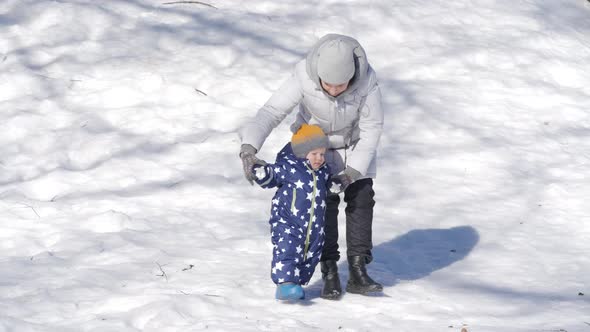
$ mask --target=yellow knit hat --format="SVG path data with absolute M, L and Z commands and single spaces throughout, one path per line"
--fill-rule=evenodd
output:
M 309 152 L 315 149 L 320 148 L 328 148 L 329 143 L 328 138 L 320 127 L 316 125 L 303 124 L 293 135 L 291 141 L 291 146 L 294 153 L 296 157 L 301 158 L 305 158 Z

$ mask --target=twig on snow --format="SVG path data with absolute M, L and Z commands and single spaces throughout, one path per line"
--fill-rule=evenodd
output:
M 182 269 L 182 271 L 186 271 L 191 269 L 195 266 L 192 264 L 188 264 L 190 265 L 186 268 Z
M 163 270 L 161 265 L 157 262 L 155 263 L 157 264 L 159 268 L 162 273 L 162 274 L 156 276 L 163 277 L 164 277 L 167 282 L 168 280 L 168 279 L 167 275 L 164 270 Z
M 30 208 L 37 216 L 40 219 L 41 218 L 39 214 L 37 212 L 34 207 L 25 203 L 20 203 L 22 204 L 26 207 Z
M 41 218 L 39 214 L 37 212 L 34 207 L 30 206 L 29 205 L 30 210 L 31 208 L 35 214 L 36 214 L 38 218 Z
M 204 92 L 196 88 L 194 88 L 196 92 L 197 92 L 205 96 L 206 96 L 208 95 Z
M 172 2 L 167 2 L 163 3 L 164 5 L 179 4 L 198 4 L 210 7 L 216 9 L 218 8 L 210 4 L 199 1 L 170 1 Z

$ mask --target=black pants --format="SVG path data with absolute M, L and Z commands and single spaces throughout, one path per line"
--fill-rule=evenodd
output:
M 373 186 L 373 182 L 371 178 L 359 180 L 351 184 L 344 192 L 344 200 L 347 205 L 345 209 L 346 219 L 346 232 L 347 256 L 364 256 L 368 264 L 372 259 L 372 231 L 373 209 L 375 204 Z M 341 198 L 337 195 L 328 195 L 327 202 L 327 207 L 325 219 L 325 242 L 321 260 L 334 260 L 338 261 L 340 257 L 338 242 L 338 208 Z

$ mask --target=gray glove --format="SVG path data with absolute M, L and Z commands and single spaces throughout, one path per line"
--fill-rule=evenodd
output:
M 331 178 L 330 193 L 337 195 L 345 191 L 348 186 L 360 178 L 362 174 L 353 168 L 348 165 L 343 171 L 336 175 Z
M 261 165 L 263 166 L 267 164 L 265 161 L 258 158 L 255 155 L 257 151 L 252 145 L 248 144 L 242 144 L 241 147 L 240 153 L 239 155 L 242 161 L 244 174 L 249 183 L 253 185 L 256 178 L 254 172 L 253 174 L 253 169 L 255 165 Z

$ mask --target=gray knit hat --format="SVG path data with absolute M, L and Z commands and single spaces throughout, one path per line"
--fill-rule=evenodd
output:
M 351 46 L 341 39 L 336 39 L 328 42 L 321 46 L 318 51 L 317 71 L 318 75 L 323 82 L 336 85 L 342 84 L 348 82 L 355 74 L 354 52 Z
M 329 142 L 328 138 L 320 127 L 316 125 L 303 124 L 292 137 L 291 142 L 291 146 L 294 153 L 296 157 L 301 158 L 306 158 L 307 154 L 311 151 L 320 148 L 328 148 Z

